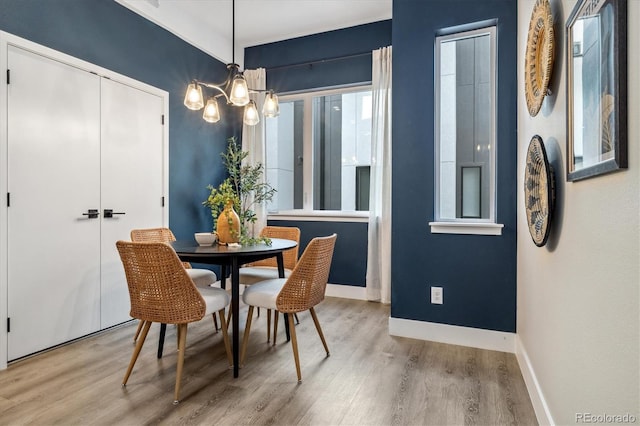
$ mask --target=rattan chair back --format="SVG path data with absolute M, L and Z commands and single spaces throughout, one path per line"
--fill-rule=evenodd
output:
M 294 313 L 308 310 L 322 301 L 324 297 L 332 260 L 337 234 L 325 237 L 316 237 L 308 244 L 296 266 L 278 295 L 276 302 L 277 310 L 284 313 Z
M 262 230 L 260 235 L 264 237 L 284 239 L 295 241 L 298 245 L 296 247 L 283 251 L 283 263 L 285 269 L 293 270 L 295 267 L 298 260 L 298 247 L 300 240 L 300 229 L 296 227 L 270 226 L 265 226 Z M 272 257 L 267 259 L 262 260 L 250 263 L 250 266 L 260 266 L 277 267 L 277 258 Z
M 168 324 L 182 324 L 202 319 L 206 310 L 205 301 L 182 265 L 182 263 L 173 249 L 165 243 L 151 242 L 134 242 L 118 241 L 116 245 L 123 264 L 130 295 L 131 309 L 130 316 L 145 321 L 157 322 Z
M 172 232 L 169 228 L 147 228 L 143 229 L 135 229 L 130 232 L 131 241 L 136 242 L 171 242 L 176 241 L 176 238 Z M 182 262 L 184 267 L 191 270 L 191 266 L 189 262 Z

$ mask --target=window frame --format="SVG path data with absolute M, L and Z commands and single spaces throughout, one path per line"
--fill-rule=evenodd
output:
M 303 159 L 311 158 L 311 161 L 303 161 L 303 209 L 268 211 L 266 218 L 276 220 L 297 220 L 304 221 L 319 220 L 330 221 L 367 222 L 369 217 L 369 211 L 347 210 L 313 210 L 314 170 L 315 162 L 313 140 L 313 99 L 317 97 L 368 91 L 372 92 L 372 87 L 369 83 L 306 91 L 299 91 L 279 94 L 279 102 L 303 101 Z
M 497 223 L 497 147 L 497 75 L 498 71 L 497 54 L 498 43 L 497 38 L 497 23 L 492 23 L 483 22 L 469 25 L 442 30 L 436 36 L 434 44 L 434 200 L 434 221 L 429 222 L 432 233 L 470 234 L 489 235 L 501 235 L 503 225 Z M 490 153 L 489 188 L 489 218 L 451 218 L 441 217 L 441 166 L 440 162 L 441 126 L 441 47 L 444 42 L 449 42 L 453 40 L 461 40 L 486 35 L 490 35 L 491 97 Z M 456 161 L 456 170 L 459 165 Z

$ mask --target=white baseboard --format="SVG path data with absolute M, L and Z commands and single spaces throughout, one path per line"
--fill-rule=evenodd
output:
M 537 418 L 539 425 L 555 425 L 548 406 L 541 389 L 534 370 L 526 351 L 519 337 L 516 337 L 516 357 L 527 389 Z
M 515 353 L 515 333 L 503 332 L 428 322 L 389 317 L 389 334 L 395 336 L 406 337 L 443 343 L 465 346 L 511 353 Z
M 366 295 L 366 287 L 360 287 L 347 285 L 331 284 L 327 284 L 325 295 L 331 297 L 337 297 L 351 299 L 363 300 L 367 300 Z

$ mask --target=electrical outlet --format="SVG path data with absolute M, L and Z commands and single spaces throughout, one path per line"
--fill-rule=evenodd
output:
M 434 304 L 443 304 L 443 288 L 441 287 L 433 287 L 432 285 L 431 290 L 431 303 Z

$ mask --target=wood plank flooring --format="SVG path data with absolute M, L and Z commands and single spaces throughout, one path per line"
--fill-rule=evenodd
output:
M 210 317 L 189 326 L 180 404 L 172 406 L 176 359 L 176 328 L 168 326 L 164 357 L 157 361 L 156 354 L 159 325 L 153 325 L 126 388 L 120 386 L 133 349 L 134 322 L 12 364 L 0 374 L 0 425 L 137 425 L 142 424 L 225 425 L 533 425 L 537 423 L 515 356 L 511 354 L 389 336 L 387 330 L 389 307 L 376 303 L 328 297 L 316 310 L 331 352 L 327 358 L 309 313 L 301 314 L 297 330 L 303 381 L 298 385 L 290 343 L 285 343 L 283 318 L 279 323 L 278 344 L 274 347 L 266 342 L 266 318 L 264 313 L 253 321 L 246 362 L 238 379 L 233 379 L 224 351 L 221 333 L 214 334 Z M 240 320 L 244 324 L 246 311 L 243 307 Z

